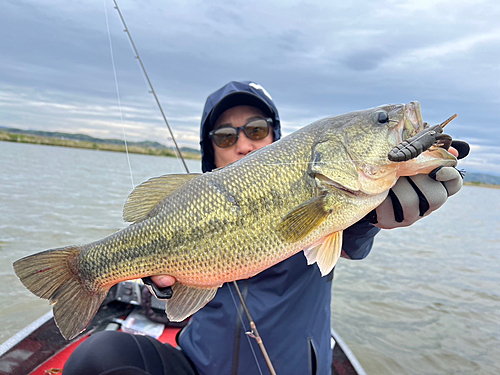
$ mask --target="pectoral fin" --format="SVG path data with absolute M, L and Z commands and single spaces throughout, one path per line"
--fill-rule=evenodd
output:
M 153 178 L 137 186 L 128 197 L 123 210 L 123 217 L 126 222 L 135 222 L 143 220 L 147 217 L 149 217 L 152 210 L 164 199 L 172 194 L 188 181 L 200 175 L 194 173 L 192 174 L 171 174 Z
M 172 286 L 173 292 L 173 296 L 167 300 L 166 307 L 166 313 L 169 319 L 174 322 L 182 321 L 196 312 L 206 305 L 207 303 L 213 299 L 219 287 L 211 288 L 199 288 L 187 286 L 177 282 Z
M 309 248 L 304 250 L 304 253 L 307 259 L 309 265 L 317 263 L 323 277 L 324 276 L 330 273 L 340 257 L 342 245 L 342 236 L 343 232 L 339 231 L 331 234 L 323 238 L 321 242 L 313 245 Z
M 316 197 L 296 207 L 285 216 L 278 225 L 277 230 L 284 240 L 290 242 L 295 242 L 304 238 L 325 220 L 331 212 L 325 208 L 325 197 L 323 194 L 322 196 Z

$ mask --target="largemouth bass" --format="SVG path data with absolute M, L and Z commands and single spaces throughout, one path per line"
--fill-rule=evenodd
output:
M 226 167 L 204 174 L 168 175 L 152 179 L 138 186 L 128 198 L 124 208 L 124 219 L 132 224 L 126 228 L 98 241 L 84 245 L 47 250 L 21 259 L 14 263 L 14 270 L 21 281 L 31 292 L 53 304 L 54 318 L 63 336 L 68 339 L 75 337 L 88 326 L 111 287 L 121 281 L 159 274 L 173 275 L 177 281 L 173 288 L 173 296 L 167 303 L 166 312 L 170 320 L 179 321 L 196 312 L 214 297 L 217 290 L 223 283 L 251 277 L 304 249 L 309 264 L 317 263 L 322 275 L 329 274 L 341 254 L 343 230 L 361 219 L 380 204 L 399 177 L 429 172 L 439 166 L 455 166 L 458 160 L 443 148 L 433 147 L 410 161 L 392 162 L 387 156 L 394 147 L 424 129 L 419 102 L 407 104 L 387 105 L 319 120 L 270 145 L 265 147 Z

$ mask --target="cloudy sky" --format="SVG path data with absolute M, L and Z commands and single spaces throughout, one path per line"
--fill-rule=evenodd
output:
M 493 0 L 448 0 L 260 1 L 235 1 L 213 2 L 201 1 L 119 0 L 119 5 L 176 137 L 181 145 L 197 147 L 199 121 L 206 96 L 231 80 L 252 80 L 264 86 L 271 94 L 279 109 L 285 134 L 322 117 L 389 103 L 421 101 L 424 120 L 432 124 L 440 123 L 456 112 L 459 116 L 445 130 L 455 138 L 468 141 L 472 147 L 472 153 L 460 166 L 470 171 L 500 175 L 500 8 L 500 2 Z M 134 55 L 112 0 L 75 1 L 65 0 L 0 0 L 0 126 L 53 131 L 79 132 L 106 138 L 122 138 L 123 131 L 130 140 L 155 140 L 170 145 L 166 128 Z M 116 89 L 113 59 L 118 85 Z

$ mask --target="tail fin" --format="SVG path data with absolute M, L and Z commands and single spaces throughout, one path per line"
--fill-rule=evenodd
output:
M 48 250 L 17 260 L 13 265 L 15 272 L 25 287 L 38 297 L 49 300 L 51 304 L 54 304 L 53 311 L 55 321 L 60 330 L 63 337 L 69 340 L 75 337 L 89 325 L 107 294 L 109 290 L 104 290 L 96 292 L 89 291 L 83 284 L 79 277 L 77 265 L 77 257 L 80 251 L 78 246 Z

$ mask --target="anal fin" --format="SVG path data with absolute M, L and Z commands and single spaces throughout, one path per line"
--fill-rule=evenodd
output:
M 172 286 L 173 292 L 173 296 L 167 300 L 166 307 L 166 314 L 170 321 L 177 322 L 182 321 L 196 312 L 206 305 L 206 304 L 213 299 L 219 287 L 211 288 L 200 288 L 187 286 L 177 282 Z
M 319 242 L 304 250 L 304 254 L 306 257 L 309 265 L 317 263 L 323 277 L 328 274 L 329 274 L 336 264 L 341 254 L 342 242 L 342 238 L 343 230 L 338 232 L 335 232 L 325 237 Z

